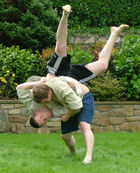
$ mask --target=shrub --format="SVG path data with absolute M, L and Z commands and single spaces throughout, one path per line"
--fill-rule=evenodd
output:
M 82 64 L 91 62 L 93 58 L 93 56 L 90 50 L 86 51 L 82 50 L 78 45 L 77 47 L 73 47 L 73 48 L 68 50 L 68 53 L 72 56 L 71 63 L 74 64 Z
M 118 25 L 122 23 L 124 23 L 128 24 L 132 26 L 139 26 L 140 24 L 140 1 L 138 0 L 114 0 L 116 1 L 108 0 L 87 0 L 85 1 L 81 0 L 75 1 L 77 0 L 66 0 L 68 1 L 62 0 L 52 0 L 53 4 L 53 7 L 57 9 L 60 16 L 61 12 L 61 6 L 65 4 L 71 4 L 72 6 L 72 12 L 70 16 L 71 20 L 69 22 L 72 27 L 77 29 L 84 26 L 88 27 L 92 27 L 94 26 L 98 27 Z
M 47 49 L 43 49 L 40 55 L 40 57 L 43 61 L 45 64 L 49 61 L 53 54 L 54 50 L 54 48 L 45 48 Z
M 127 97 L 130 99 L 140 99 L 140 40 L 139 36 L 133 35 L 128 35 L 124 37 L 124 41 L 119 53 L 118 54 L 118 58 L 113 60 L 115 70 L 114 73 L 116 76 L 120 77 L 120 81 L 124 88 L 126 93 L 126 97 Z
M 21 0 L 0 0 L 0 39 L 2 44 L 9 47 L 13 45 L 19 45 L 21 49 L 22 48 L 30 48 L 33 50 L 38 50 L 41 52 L 42 49 L 48 47 L 52 46 L 55 42 L 55 34 L 58 24 L 58 19 L 56 10 L 52 10 L 52 4 L 50 0 L 27 0 L 29 1 Z
M 18 46 L 13 46 L 11 47 L 6 47 L 2 49 L 0 49 L 0 90 L 0 97 L 12 97 L 16 96 L 16 86 L 21 83 L 25 82 L 27 78 L 33 75 L 45 75 L 45 73 L 42 69 L 43 64 L 41 59 L 39 57 L 39 52 L 37 51 L 33 54 L 34 53 L 30 50 L 22 49 L 21 51 Z
M 105 72 L 107 73 L 103 73 L 96 78 L 91 80 L 89 84 L 87 84 L 87 85 L 92 93 L 93 93 L 95 100 L 100 101 L 98 100 L 103 101 L 110 101 L 114 100 L 115 101 L 120 100 L 120 98 L 122 98 L 124 94 L 123 89 L 123 88 L 120 84 L 119 80 L 113 77 L 111 72 L 109 71 Z

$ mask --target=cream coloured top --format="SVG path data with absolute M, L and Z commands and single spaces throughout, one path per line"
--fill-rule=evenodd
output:
M 82 101 L 83 94 L 80 86 L 76 80 L 69 77 L 63 77 L 64 76 L 60 77 L 54 78 L 45 83 L 49 86 L 49 87 L 53 89 L 54 92 L 58 99 L 61 103 L 62 104 L 52 101 L 49 103 L 44 104 L 47 106 L 45 107 L 47 107 L 52 110 L 53 115 L 51 119 L 55 118 L 55 119 L 67 113 L 68 109 L 77 109 L 77 110 L 76 114 L 83 106 Z M 44 105 L 35 102 L 32 97 L 32 90 L 30 89 L 17 89 L 17 92 L 19 100 L 25 105 L 30 113 L 31 113 L 40 109 Z M 74 90 L 69 86 L 68 82 L 73 82 L 75 86 Z

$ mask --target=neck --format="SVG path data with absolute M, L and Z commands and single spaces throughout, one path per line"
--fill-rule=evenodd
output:
M 58 103 L 60 103 L 60 102 L 54 93 L 53 91 L 52 100 Z

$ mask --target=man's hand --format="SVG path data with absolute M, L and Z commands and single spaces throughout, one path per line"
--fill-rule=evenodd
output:
M 67 82 L 70 87 L 71 87 L 74 92 L 76 92 L 76 88 L 74 82 Z
M 32 89 L 32 88 L 41 84 L 47 82 L 47 81 L 46 77 L 42 77 L 40 81 L 30 82 L 26 82 L 19 85 L 18 85 L 16 89 L 22 89 L 26 90 L 27 89 Z
M 66 114 L 64 116 L 63 114 L 60 118 L 60 122 L 61 121 L 65 122 L 69 120 L 69 118 Z
M 76 111 L 77 113 L 77 110 L 73 110 L 69 109 L 67 113 L 67 114 L 61 116 L 60 119 L 61 121 L 65 122 L 69 120 L 75 113 Z

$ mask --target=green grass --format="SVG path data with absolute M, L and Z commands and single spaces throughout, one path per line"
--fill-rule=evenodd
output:
M 84 157 L 85 153 L 83 141 L 83 136 L 80 134 L 74 134 L 77 142 L 77 153 L 75 156 L 71 156 L 63 141 L 58 133 L 54 133 L 52 134 L 26 134 L 22 135 L 8 134 L 0 134 L 0 173 L 140 173 L 140 133 L 103 133 L 95 134 L 95 146 L 93 156 L 93 163 L 88 165 L 81 164 Z

